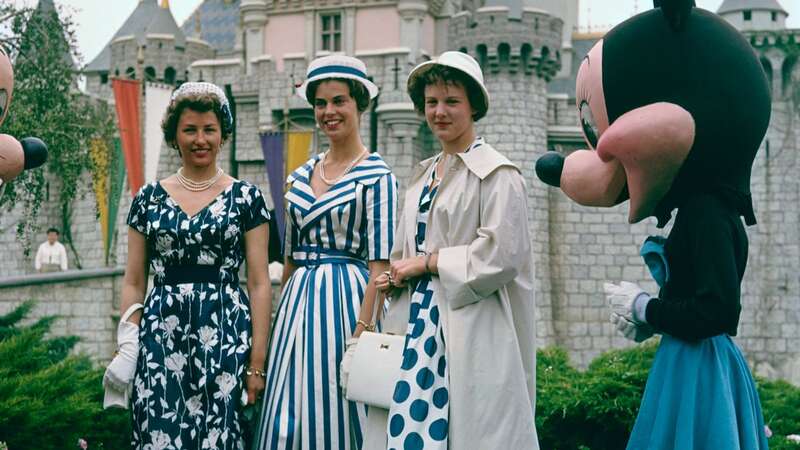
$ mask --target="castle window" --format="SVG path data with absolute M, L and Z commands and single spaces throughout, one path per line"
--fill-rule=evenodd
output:
M 773 12 L 775 11 L 771 12 L 771 20 L 774 22 L 778 21 L 777 20 L 777 12 Z
M 746 21 L 751 21 L 752 19 L 752 11 L 748 10 L 744 10 L 746 11 L 743 11 L 743 20 Z
M 341 13 L 335 13 L 333 14 L 324 14 L 320 16 L 321 30 L 321 50 L 335 52 L 342 51 Z
M 126 74 L 127 78 L 132 79 L 136 79 L 136 72 L 135 68 L 131 67 L 128 67 L 126 70 Z
M 156 79 L 156 69 L 151 66 L 149 66 L 145 68 L 145 79 L 148 81 L 155 81 Z
M 167 67 L 165 70 L 164 75 L 164 82 L 170 85 L 174 85 L 176 80 L 176 71 L 175 69 L 171 67 Z
M 101 72 L 100 75 L 100 83 L 103 84 L 103 85 L 108 83 L 108 73 L 106 72 Z

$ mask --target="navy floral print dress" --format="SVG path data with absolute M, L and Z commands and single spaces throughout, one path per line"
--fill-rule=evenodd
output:
M 140 330 L 140 348 L 132 395 L 133 447 L 142 450 L 201 449 L 243 449 L 239 419 L 243 382 L 251 344 L 251 323 L 248 297 L 239 285 L 238 272 L 244 258 L 244 233 L 270 219 L 262 194 L 257 187 L 245 182 L 236 180 L 203 209 L 190 218 L 157 182 L 144 186 L 134 198 L 127 221 L 129 226 L 145 236 L 154 285 L 145 300 Z

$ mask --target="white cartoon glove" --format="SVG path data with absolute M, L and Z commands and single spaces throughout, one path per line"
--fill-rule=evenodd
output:
M 614 324 L 618 332 L 624 337 L 637 343 L 639 343 L 651 337 L 654 333 L 654 329 L 649 325 L 645 323 L 637 325 L 637 324 L 617 314 L 612 312 L 610 319 L 612 324 Z
M 633 283 L 623 281 L 618 285 L 611 283 L 604 283 L 604 289 L 612 314 L 616 314 L 636 324 L 646 324 L 646 309 L 647 305 L 651 299 L 650 295 L 637 285 Z
M 346 395 L 347 384 L 349 376 L 350 366 L 358 341 L 358 337 L 352 337 L 346 341 L 346 350 L 342 358 L 340 365 L 340 385 L 343 395 Z

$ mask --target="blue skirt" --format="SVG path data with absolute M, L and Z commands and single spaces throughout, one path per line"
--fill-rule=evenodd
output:
M 639 413 L 627 446 L 627 450 L 768 450 L 763 417 L 756 387 L 746 362 L 740 350 L 728 335 L 720 335 L 694 342 L 685 341 L 668 335 L 663 335 L 649 375 Z

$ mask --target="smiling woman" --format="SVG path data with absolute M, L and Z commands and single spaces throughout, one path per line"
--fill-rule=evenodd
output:
M 181 154 L 182 166 L 176 174 L 143 187 L 133 200 L 129 214 L 128 257 L 123 286 L 121 310 L 125 311 L 118 332 L 119 354 L 109 366 L 104 381 L 107 395 L 119 405 L 127 406 L 127 393 L 132 390 L 133 442 L 134 448 L 207 448 L 242 449 L 242 429 L 239 422 L 240 401 L 252 404 L 264 387 L 265 352 L 269 326 L 271 289 L 266 270 L 269 214 L 259 188 L 224 174 L 215 161 L 221 147 L 232 131 L 233 122 L 228 102 L 221 88 L 209 83 L 185 83 L 174 93 L 162 124 L 165 140 Z M 238 276 L 240 264 L 247 262 L 247 295 L 240 287 Z M 154 289 L 144 298 L 150 266 L 154 272 Z

